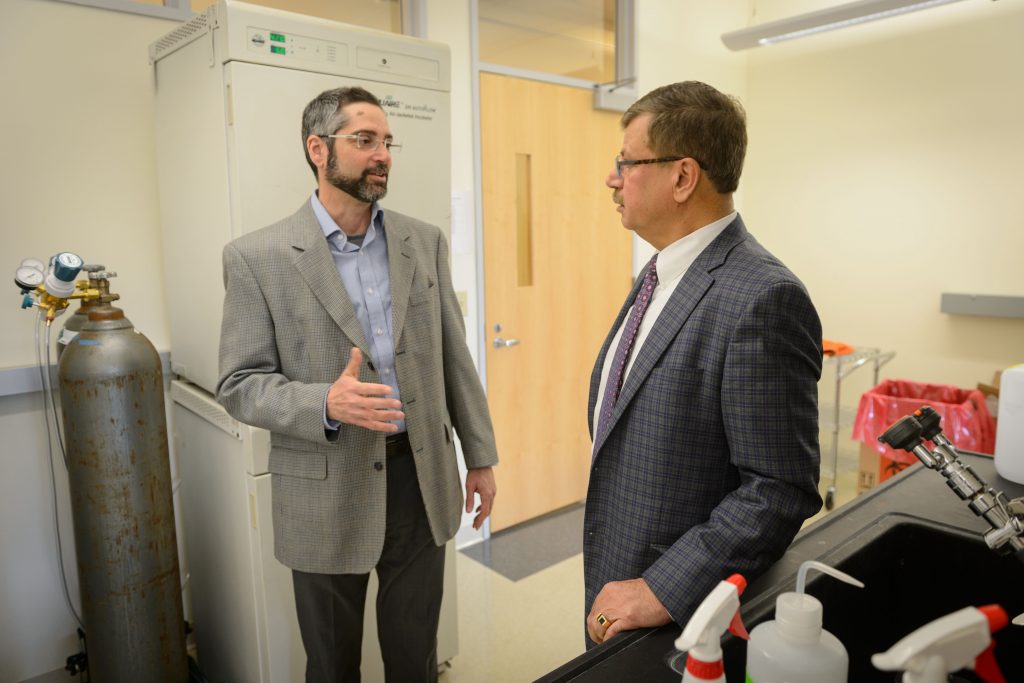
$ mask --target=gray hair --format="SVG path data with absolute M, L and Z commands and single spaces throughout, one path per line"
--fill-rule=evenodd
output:
M 350 104 L 363 102 L 382 108 L 380 102 L 373 94 L 359 86 L 331 89 L 323 92 L 315 98 L 305 107 L 302 118 L 302 143 L 307 162 L 312 170 L 315 178 L 317 176 L 317 167 L 310 158 L 306 142 L 311 134 L 322 137 L 333 134 L 349 123 L 343 111 L 344 107 Z

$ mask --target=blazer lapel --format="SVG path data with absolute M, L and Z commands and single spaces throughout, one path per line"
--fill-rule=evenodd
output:
M 404 325 L 415 269 L 415 260 L 409 245 L 410 233 L 408 228 L 398 215 L 385 209 L 384 214 L 385 235 L 387 239 L 394 347 L 398 348 Z
M 297 251 L 294 262 L 299 274 L 329 315 L 353 344 L 368 353 L 368 345 L 348 294 L 342 282 L 322 230 L 308 202 L 294 217 L 291 244 Z
M 640 349 L 634 351 L 633 363 L 626 378 L 612 414 L 608 433 L 610 433 L 630 402 L 696 307 L 714 283 L 713 271 L 724 263 L 730 251 L 748 236 L 741 219 L 738 217 L 700 254 L 679 282 Z M 618 329 L 624 314 L 623 310 L 613 328 L 613 332 Z M 631 304 L 638 286 L 627 301 Z M 595 454 L 599 449 L 602 444 L 595 444 Z

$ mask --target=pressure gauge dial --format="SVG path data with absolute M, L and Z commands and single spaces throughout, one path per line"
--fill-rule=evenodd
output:
M 58 262 L 62 265 L 69 268 L 76 268 L 81 269 L 84 264 L 81 258 L 76 254 L 69 252 L 62 252 L 55 257 Z
M 54 258 L 54 275 L 60 280 L 67 282 L 73 281 L 77 276 L 84 264 L 83 260 L 76 254 L 69 252 L 63 252 L 58 254 Z
M 75 280 L 84 265 L 83 260 L 76 254 L 69 252 L 62 252 L 55 255 L 51 260 L 51 266 L 45 278 L 44 283 L 46 290 L 50 295 L 59 299 L 67 299 L 75 292 Z
M 15 279 L 16 284 L 22 289 L 30 291 L 35 289 L 44 282 L 44 275 L 43 271 L 30 265 L 22 265 L 16 270 Z

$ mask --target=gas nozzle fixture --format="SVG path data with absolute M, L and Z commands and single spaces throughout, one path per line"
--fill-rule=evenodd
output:
M 64 312 L 72 299 L 80 299 L 84 302 L 109 302 L 119 299 L 118 295 L 109 293 L 108 279 L 117 276 L 100 265 L 85 265 L 79 256 L 71 252 L 60 252 L 51 258 L 48 263 L 32 258 L 24 259 L 15 272 L 15 283 L 23 293 L 21 308 L 38 307 L 48 324 Z M 76 280 L 82 271 L 88 273 L 88 279 Z
M 912 453 L 927 467 L 937 471 L 945 477 L 947 484 L 959 497 L 967 502 L 970 509 L 993 527 L 983 535 L 988 547 L 1003 554 L 1015 553 L 1024 562 L 1024 498 L 1008 500 L 1003 492 L 994 490 L 977 474 L 960 460 L 958 451 L 951 441 L 942 434 L 941 417 L 931 406 L 923 406 L 911 415 L 902 418 L 889 427 L 878 439 L 891 447 Z M 930 441 L 935 447 L 929 450 L 924 441 Z

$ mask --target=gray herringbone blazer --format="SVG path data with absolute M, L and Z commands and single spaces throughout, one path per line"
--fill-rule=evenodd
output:
M 597 443 L 586 503 L 584 553 L 587 611 L 606 582 L 643 577 L 677 623 L 683 624 L 717 582 L 737 571 L 752 579 L 780 557 L 806 518 L 820 508 L 817 387 L 822 365 L 821 328 L 818 316 L 802 283 L 748 233 L 738 216 L 700 255 L 684 275 L 639 351 L 623 386 L 604 443 Z M 591 425 L 603 364 L 612 339 L 636 297 L 639 281 L 625 302 L 601 350 L 592 374 L 589 407 Z
M 385 434 L 345 424 L 332 436 L 324 432 L 323 411 L 325 395 L 346 365 L 353 345 L 363 349 L 364 359 L 371 359 L 364 334 L 308 200 L 293 216 L 227 244 L 223 256 L 226 293 L 220 348 L 220 375 L 216 397 L 235 419 L 271 431 L 270 461 L 276 558 L 290 568 L 315 573 L 364 573 L 372 570 L 380 556 L 385 535 L 386 468 L 378 468 L 385 460 Z M 458 528 L 464 500 L 457 467 L 453 428 L 459 433 L 468 468 L 497 464 L 493 431 L 479 377 L 466 346 L 463 317 L 452 288 L 447 243 L 437 227 L 385 209 L 396 365 L 408 433 L 431 530 L 438 546 L 453 536 Z M 359 379 L 365 382 L 382 381 L 364 360 Z

